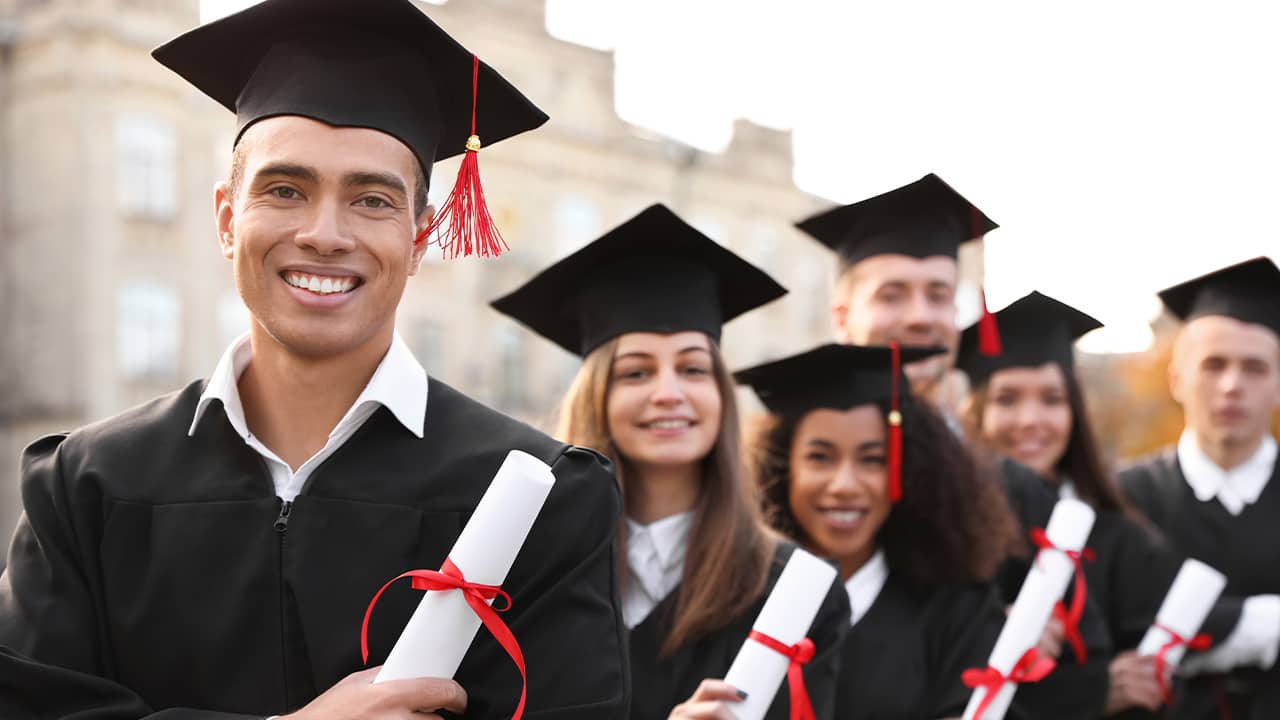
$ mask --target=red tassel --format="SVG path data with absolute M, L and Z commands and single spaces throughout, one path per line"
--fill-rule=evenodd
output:
M 455 184 L 430 225 L 417 236 L 415 243 L 420 243 L 433 236 L 431 243 L 440 245 L 445 259 L 476 254 L 482 257 L 496 257 L 509 248 L 497 227 L 487 206 L 478 168 L 478 152 L 482 143 L 476 134 L 476 119 L 475 108 L 478 79 L 479 59 L 473 54 L 473 104 L 471 122 L 471 133 Z
M 985 357 L 995 357 L 1003 354 L 1002 345 L 996 317 L 988 308 L 985 297 L 985 291 L 980 290 L 981 316 L 978 326 L 979 352 Z
M 902 455 L 902 420 L 899 399 L 899 381 L 901 372 L 900 349 L 896 342 L 891 342 L 889 346 L 892 354 L 890 411 L 888 419 L 888 458 L 887 462 L 888 480 L 888 494 L 891 502 L 897 503 L 902 497 L 901 475 Z

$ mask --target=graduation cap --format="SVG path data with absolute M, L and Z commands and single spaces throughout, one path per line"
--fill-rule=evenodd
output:
M 397 138 L 415 154 L 428 180 L 433 163 L 466 152 L 455 188 L 419 242 L 434 234 L 447 255 L 498 255 L 506 246 L 487 209 L 479 181 L 476 153 L 481 145 L 477 129 L 490 144 L 542 125 L 549 118 L 502 77 L 452 38 L 408 0 L 268 0 L 185 33 L 152 51 L 153 57 L 237 115 L 237 144 L 247 128 L 258 120 L 281 115 L 303 116 L 336 126 L 372 128 Z
M 1160 291 L 1158 295 L 1169 311 L 1184 322 L 1203 316 L 1227 316 L 1243 322 L 1261 325 L 1280 335 L 1280 268 L 1269 258 L 1260 256 L 1213 272 Z
M 868 346 L 827 344 L 799 354 L 738 371 L 734 376 L 737 383 L 749 386 L 769 411 L 775 413 L 801 413 L 821 408 L 843 411 L 855 407 L 888 399 L 890 403 L 888 452 L 889 498 L 895 502 L 901 498 L 902 417 L 899 410 L 901 396 L 910 393 L 910 383 L 902 380 L 901 366 L 946 352 L 942 347 L 922 347 L 900 348 L 896 343 L 888 346 Z
M 1073 344 L 1083 335 L 1103 325 L 1097 319 L 1053 298 L 1037 292 L 1032 292 L 994 314 L 1000 328 L 1003 352 L 993 357 L 979 352 L 979 327 L 976 323 L 961 333 L 956 366 L 967 374 L 974 385 L 984 384 L 995 371 L 1012 367 L 1038 367 L 1048 363 L 1056 363 L 1068 372 L 1074 367 Z
M 982 237 L 999 226 L 977 207 L 931 172 L 917 181 L 865 200 L 824 211 L 798 222 L 795 226 L 836 252 L 842 273 L 864 259 L 883 254 L 900 254 L 918 258 L 940 256 L 956 259 L 960 245 Z M 982 294 L 982 350 L 991 354 L 999 353 L 1000 336 Z
M 629 332 L 671 333 L 700 330 L 718 341 L 724 322 L 784 295 L 787 291 L 763 271 L 708 238 L 661 204 L 655 204 L 581 249 L 550 266 L 515 291 L 490 303 L 496 310 L 511 317 L 570 352 L 584 356 L 607 341 Z

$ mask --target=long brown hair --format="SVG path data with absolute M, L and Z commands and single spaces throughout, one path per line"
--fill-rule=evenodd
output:
M 715 381 L 721 397 L 722 411 L 719 433 L 712 450 L 703 461 L 702 481 L 693 515 L 682 580 L 676 592 L 670 631 L 662 645 L 663 656 L 724 626 L 748 610 L 763 592 L 776 542 L 758 517 L 758 504 L 741 463 L 739 417 L 733 383 L 717 344 L 709 338 Z M 618 342 L 615 338 L 588 354 L 562 402 L 557 435 L 561 440 L 600 451 L 613 459 L 625 498 L 627 462 L 612 440 L 606 417 L 613 363 Z M 619 525 L 619 562 L 625 567 L 625 525 Z
M 1054 470 L 1058 477 L 1071 479 L 1078 496 L 1096 509 L 1123 513 L 1137 520 L 1141 516 L 1118 488 L 1102 457 L 1091 426 L 1082 388 L 1074 372 L 1061 368 L 1072 419 L 1068 442 L 1063 454 L 1055 463 Z M 973 441 L 986 445 L 982 429 L 982 421 L 989 398 L 990 380 L 972 389 L 963 417 L 966 432 Z
M 1018 525 L 991 467 L 975 458 L 927 401 L 909 395 L 900 402 L 903 432 L 902 499 L 895 504 L 876 536 L 891 569 L 928 583 L 963 583 L 992 580 L 1003 560 L 1021 544 Z M 761 493 L 766 519 L 773 528 L 807 546 L 811 544 L 795 517 L 790 504 L 791 450 L 799 424 L 809 411 L 767 415 L 755 430 L 751 444 L 752 468 Z M 876 403 L 886 418 L 891 410 L 887 401 Z

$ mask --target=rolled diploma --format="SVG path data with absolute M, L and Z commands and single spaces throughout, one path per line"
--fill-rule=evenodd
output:
M 837 571 L 833 566 L 798 547 L 793 552 L 754 623 L 752 628 L 791 647 L 805 638 L 836 577 Z M 749 694 L 745 701 L 731 704 L 731 711 L 738 720 L 762 720 L 785 678 L 789 664 L 789 659 L 753 639 L 747 639 L 726 674 L 725 682 Z
M 991 653 L 989 665 L 1007 676 L 1029 648 L 1036 646 L 1056 604 L 1062 597 L 1075 572 L 1075 564 L 1059 550 L 1079 551 L 1084 547 L 1095 520 L 1095 512 L 1084 502 L 1074 499 L 1062 499 L 1057 502 L 1045 530 L 1048 538 L 1058 550 L 1041 550 L 1029 571 Z M 1006 682 L 986 710 L 983 720 L 1000 720 L 1006 714 L 1018 684 Z M 986 693 L 985 688 L 976 688 L 964 713 L 964 720 L 976 720 L 975 714 Z
M 449 556 L 469 582 L 494 585 L 503 583 L 554 483 L 554 476 L 549 466 L 531 455 L 518 450 L 511 450 L 457 540 Z M 458 590 L 427 592 L 410 618 L 374 682 L 427 677 L 452 678 L 478 631 L 481 621 Z
M 1226 579 L 1224 575 L 1205 563 L 1189 558 L 1182 565 L 1158 611 L 1155 624 L 1147 631 L 1137 649 L 1138 655 L 1153 656 L 1171 639 L 1171 635 L 1157 624 L 1172 630 L 1188 641 L 1199 631 L 1212 607 L 1225 587 Z M 1166 653 L 1166 662 L 1174 668 L 1178 665 L 1186 651 L 1185 645 L 1176 645 Z

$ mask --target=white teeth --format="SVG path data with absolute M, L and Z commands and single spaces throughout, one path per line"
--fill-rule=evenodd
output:
M 341 278 L 323 277 L 296 272 L 288 272 L 283 275 L 286 282 L 295 287 L 308 290 L 317 294 L 327 294 L 344 293 L 353 289 L 356 283 L 356 279 L 352 277 Z
M 657 429 L 675 429 L 689 427 L 691 423 L 687 420 L 660 420 L 649 423 L 649 427 Z
M 865 515 L 865 511 L 857 510 L 826 510 L 822 513 L 835 522 L 842 524 L 850 524 L 856 522 Z

